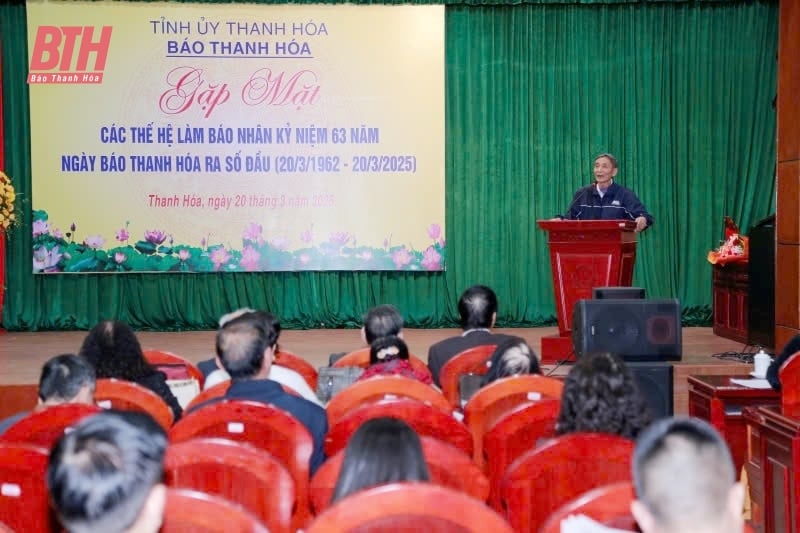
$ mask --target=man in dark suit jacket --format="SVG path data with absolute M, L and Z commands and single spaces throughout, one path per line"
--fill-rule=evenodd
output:
M 435 383 L 440 386 L 439 374 L 445 363 L 459 353 L 472 347 L 487 345 L 497 345 L 510 337 L 508 335 L 498 334 L 492 334 L 491 329 L 495 323 L 497 315 L 497 297 L 493 290 L 483 285 L 476 285 L 467 289 L 462 295 L 458 304 L 461 325 L 464 330 L 460 336 L 449 338 L 432 345 L 429 350 L 428 357 L 428 365 Z
M 328 429 L 327 413 L 322 407 L 305 399 L 285 392 L 279 383 L 268 378 L 276 349 L 278 335 L 269 314 L 257 312 L 247 312 L 227 322 L 218 330 L 216 342 L 216 351 L 225 369 L 231 377 L 232 384 L 223 398 L 238 400 L 249 400 L 273 405 L 286 411 L 300 421 L 310 432 L 314 445 L 309 467 L 312 475 L 324 461 L 324 442 Z

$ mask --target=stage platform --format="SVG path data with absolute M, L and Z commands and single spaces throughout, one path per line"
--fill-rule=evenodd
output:
M 3 385 L 25 385 L 38 383 L 40 367 L 49 358 L 60 353 L 78 353 L 85 332 L 6 332 L 0 335 L 0 412 L 13 391 Z M 683 328 L 683 360 L 674 364 L 674 410 L 676 414 L 688 412 L 688 388 L 686 380 L 687 375 L 747 373 L 751 368 L 739 362 L 719 359 L 712 355 L 719 353 L 753 351 L 752 347 L 714 335 L 711 328 Z M 362 347 L 359 330 L 353 329 L 317 330 L 286 330 L 281 333 L 280 346 L 304 357 L 316 367 L 326 365 L 330 353 L 351 351 Z M 195 362 L 213 357 L 215 331 L 192 331 L 188 332 L 139 332 L 139 338 L 144 349 L 161 349 L 179 354 Z M 460 334 L 458 329 L 405 329 L 404 336 L 412 353 L 425 360 L 430 345 L 443 339 Z M 541 337 L 557 333 L 557 327 L 542 328 L 498 328 L 496 332 L 523 337 L 537 353 L 541 353 Z M 544 374 L 565 375 L 569 368 L 569 363 L 555 367 L 549 364 L 544 367 Z

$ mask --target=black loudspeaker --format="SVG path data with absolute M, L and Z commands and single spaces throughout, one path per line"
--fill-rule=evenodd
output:
M 573 310 L 572 333 L 574 350 L 578 357 L 588 353 L 599 352 L 610 352 L 618 355 L 627 361 L 655 361 L 680 360 L 682 353 L 682 334 L 679 301 L 675 299 L 650 300 L 632 299 L 609 299 L 607 300 L 579 300 Z
M 645 299 L 645 289 L 638 287 L 594 287 L 592 294 L 593 299 Z
M 669 363 L 632 363 L 627 364 L 633 375 L 639 390 L 645 398 L 650 408 L 654 420 L 660 418 L 671 416 L 673 412 L 673 366 Z
M 775 250 L 776 246 L 775 237 L 775 214 L 760 221 L 751 228 L 749 234 L 748 289 L 748 344 L 759 345 L 769 350 L 775 350 Z

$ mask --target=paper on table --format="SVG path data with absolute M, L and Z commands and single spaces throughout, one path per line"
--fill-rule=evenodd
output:
M 754 379 L 731 379 L 731 382 L 737 385 L 749 388 L 758 389 L 770 389 L 771 387 L 770 383 L 765 379 L 752 378 Z

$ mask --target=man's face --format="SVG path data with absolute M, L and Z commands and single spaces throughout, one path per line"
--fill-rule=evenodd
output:
M 616 175 L 618 169 L 614 166 L 609 158 L 602 156 L 595 160 L 593 170 L 595 179 L 598 185 L 607 186 Z

